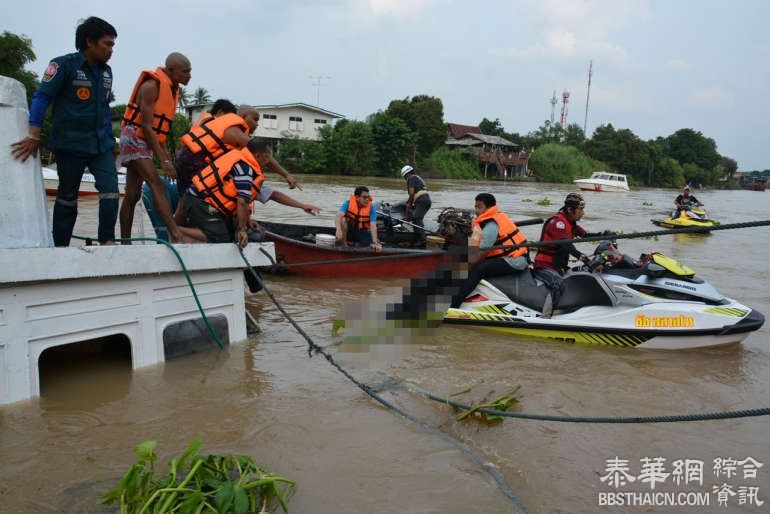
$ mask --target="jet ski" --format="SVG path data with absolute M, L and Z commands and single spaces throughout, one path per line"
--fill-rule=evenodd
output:
M 695 271 L 661 254 L 653 253 L 639 260 L 600 255 L 590 263 L 594 271 L 570 271 L 563 276 L 528 270 L 517 274 L 483 280 L 458 308 L 450 308 L 444 315 L 444 323 L 478 326 L 504 333 L 553 339 L 567 342 L 656 349 L 687 349 L 742 342 L 752 331 L 758 330 L 765 322 L 762 314 L 720 293 L 711 285 L 695 276 Z
M 679 215 L 675 218 L 672 217 L 675 213 L 663 219 L 652 219 L 651 222 L 656 225 L 661 227 L 668 228 L 697 227 L 710 228 L 719 225 L 718 221 L 710 219 L 702 208 L 692 208 L 690 209 L 684 209 L 680 210 Z

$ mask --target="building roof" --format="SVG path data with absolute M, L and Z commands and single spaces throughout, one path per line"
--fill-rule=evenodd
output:
M 497 136 L 472 133 L 468 133 L 464 137 L 457 139 L 450 136 L 447 140 L 445 144 L 456 146 L 476 146 L 482 144 L 488 144 L 498 146 L 518 147 L 519 145 L 501 137 Z
M 258 110 L 263 109 L 285 109 L 290 108 L 301 107 L 327 115 L 333 118 L 345 118 L 345 116 L 322 108 L 301 102 L 295 102 L 297 103 L 277 104 L 256 105 L 252 106 Z
M 481 129 L 477 126 L 464 125 L 451 123 L 447 123 L 450 135 L 451 138 L 460 139 L 469 134 L 481 134 Z

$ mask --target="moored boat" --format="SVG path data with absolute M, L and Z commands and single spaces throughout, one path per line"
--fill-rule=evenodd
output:
M 46 194 L 56 196 L 59 183 L 59 178 L 56 170 L 46 167 L 42 167 L 42 173 Z M 99 194 L 96 188 L 95 181 L 95 177 L 89 173 L 84 173 L 80 185 L 78 196 L 94 196 Z M 126 174 L 118 172 L 118 187 L 120 196 L 124 196 L 125 192 Z
M 411 278 L 434 270 L 445 260 L 449 258 L 449 253 L 442 249 L 419 249 L 385 245 L 380 253 L 369 248 L 336 246 L 327 244 L 326 240 L 333 240 L 335 232 L 334 227 L 323 227 L 258 221 L 265 230 L 264 241 L 275 243 L 276 264 L 285 266 L 287 272 L 306 276 L 325 277 L 390 277 Z
M 597 171 L 592 174 L 590 178 L 584 179 L 575 179 L 573 182 L 580 187 L 581 190 L 604 192 L 625 192 L 630 191 L 627 180 L 626 175 L 622 174 L 614 173 L 603 171 Z

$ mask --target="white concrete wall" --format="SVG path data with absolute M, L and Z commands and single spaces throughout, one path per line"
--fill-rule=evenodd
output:
M 328 125 L 333 126 L 336 119 L 326 114 L 310 109 L 299 106 L 288 108 L 265 108 L 257 107 L 261 116 L 260 122 L 254 134 L 255 136 L 273 138 L 279 138 L 294 137 L 302 139 L 315 140 L 320 140 L 317 129 L 325 125 L 313 123 L 315 119 L 325 119 Z M 290 117 L 301 117 L 303 126 L 302 131 L 290 129 Z M 264 114 L 269 114 L 277 116 L 277 128 L 267 128 L 268 124 L 264 118 Z
M 14 159 L 11 152 L 11 144 L 19 141 L 28 135 L 28 110 L 25 89 L 19 81 L 0 75 L 0 248 L 20 248 L 53 247 L 53 242 L 42 177 L 40 161 L 38 157 L 28 159 L 23 163 Z

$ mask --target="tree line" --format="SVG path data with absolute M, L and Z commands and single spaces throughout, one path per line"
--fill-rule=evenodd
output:
M 503 137 L 530 154 L 529 169 L 539 180 L 566 183 L 600 169 L 627 174 L 632 184 L 667 187 L 678 187 L 687 184 L 738 186 L 732 178 L 739 165 L 734 159 L 719 154 L 714 140 L 691 128 L 683 128 L 667 136 L 645 141 L 628 129 L 617 129 L 611 124 L 600 125 L 588 139 L 578 124 L 562 125 L 546 121 L 538 128 L 525 134 L 506 131 L 498 117 L 493 121 L 484 117 L 478 125 L 483 134 Z M 387 107 L 370 115 L 363 121 L 342 119 L 334 125 L 319 128 L 319 141 L 286 138 L 279 143 L 277 158 L 296 172 L 372 176 L 397 176 L 397 172 L 406 162 L 414 165 L 422 175 L 430 177 L 464 179 L 482 179 L 482 171 L 476 154 L 470 149 L 446 147 L 445 143 L 448 133 L 441 99 L 425 94 L 390 101 Z M 25 85 L 29 100 L 38 85 L 37 74 L 24 69 L 26 64 L 37 59 L 28 38 L 5 31 L 0 38 L 0 74 L 17 79 Z M 191 93 L 185 89 L 180 92 L 180 107 L 211 102 L 211 95 L 205 88 L 199 87 Z M 172 146 L 189 128 L 190 121 L 183 114 L 176 114 L 173 126 Z M 113 107 L 113 120 L 119 119 L 125 106 Z M 47 128 L 44 124 L 41 143 L 46 143 Z

